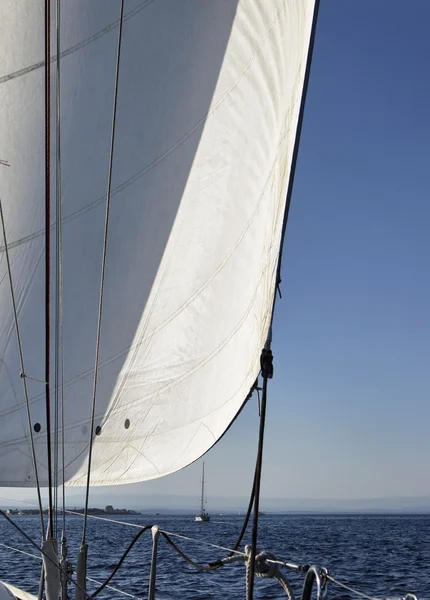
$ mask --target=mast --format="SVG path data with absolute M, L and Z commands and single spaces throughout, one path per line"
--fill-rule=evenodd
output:
M 203 464 L 202 480 L 201 499 L 201 513 L 205 512 L 204 511 L 204 461 Z
M 50 95 L 51 88 L 50 81 L 50 0 L 45 0 L 45 388 L 47 451 L 48 486 L 49 504 L 49 537 L 54 537 L 53 518 L 52 473 L 51 434 L 50 380 L 50 204 L 51 200 L 50 177 Z

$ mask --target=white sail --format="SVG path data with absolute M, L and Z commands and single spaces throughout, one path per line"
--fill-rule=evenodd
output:
M 102 485 L 140 481 L 166 475 L 196 460 L 217 441 L 237 414 L 259 371 L 259 358 L 270 320 L 283 215 L 304 79 L 314 5 L 314 0 L 128 0 L 125 7 L 110 218 L 95 425 L 102 428 L 94 443 L 91 484 Z M 106 191 L 114 83 L 119 4 L 103 0 L 63 2 L 62 17 L 61 108 L 63 220 L 65 435 L 66 478 L 71 485 L 85 485 L 88 451 Z M 44 380 L 44 140 L 43 3 L 32 0 L 8 0 L 0 6 L 0 159 L 7 160 L 11 167 L 0 166 L 0 194 L 4 211 L 27 375 Z M 35 486 L 35 481 L 4 250 L 1 239 L 0 270 L 0 486 Z M 40 482 L 47 484 L 44 385 L 28 379 Z M 55 173 L 55 146 L 52 153 L 52 181 Z M 55 59 L 51 72 L 55 83 Z

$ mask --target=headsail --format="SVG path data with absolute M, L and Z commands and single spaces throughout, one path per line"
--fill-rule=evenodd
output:
M 111 208 L 96 415 L 97 432 L 93 452 L 91 484 L 101 485 L 141 481 L 172 473 L 198 458 L 216 442 L 237 414 L 259 371 L 259 358 L 270 320 L 286 192 L 299 113 L 315 0 L 229 0 L 221 2 L 136 1 L 126 3 L 120 76 Z M 116 5 L 78 0 L 64 4 L 62 27 L 62 133 L 65 414 L 66 477 L 71 485 L 84 485 L 87 462 L 106 185 L 113 97 L 117 22 Z M 43 39 L 43 10 L 32 0 L 23 0 L 0 7 L 0 41 L 3 56 L 0 83 L 0 154 L 12 166 L 1 173 L 0 182 L 27 375 L 43 379 Z M 34 484 L 11 303 L 3 250 L 0 257 L 0 486 L 24 486 Z M 41 483 L 46 485 L 46 434 L 43 384 L 28 380 Z

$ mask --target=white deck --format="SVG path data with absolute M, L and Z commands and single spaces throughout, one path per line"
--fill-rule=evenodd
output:
M 38 600 L 37 596 L 35 596 L 20 589 L 4 581 L 1 581 L 12 593 L 14 596 L 20 600 Z

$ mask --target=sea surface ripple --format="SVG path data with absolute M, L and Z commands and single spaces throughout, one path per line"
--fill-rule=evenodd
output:
M 419 600 L 430 600 L 430 515 L 284 515 L 266 514 L 260 518 L 259 548 L 272 552 L 280 559 L 299 564 L 313 564 L 328 568 L 333 577 L 365 593 L 382 598 L 403 598 L 407 592 L 416 594 Z M 233 564 L 212 572 L 201 572 L 185 563 L 162 538 L 158 550 L 156 600 L 222 600 L 245 598 L 245 569 L 243 564 Z M 119 520 L 145 525 L 158 524 L 162 529 L 220 546 L 232 547 L 237 537 L 243 518 L 239 515 L 213 515 L 209 523 L 195 523 L 193 515 L 138 515 L 131 517 L 115 516 Z M 88 577 L 102 582 L 111 572 L 138 530 L 129 526 L 89 518 L 87 534 L 89 564 Z M 0 578 L 36 595 L 40 576 L 40 560 L 5 548 L 4 544 L 33 554 L 37 551 L 3 518 L 0 525 Z M 140 537 L 111 583 L 115 587 L 139 598 L 147 598 L 151 550 L 151 532 L 147 531 Z M 201 543 L 174 538 L 183 551 L 198 562 L 211 562 L 225 556 L 226 552 Z M 82 533 L 82 517 L 68 515 L 66 521 L 67 538 L 69 553 L 75 564 Z M 255 599 L 272 599 L 284 597 L 281 587 L 273 580 L 257 579 L 255 585 Z M 14 521 L 36 541 L 40 542 L 40 522 L 37 516 L 13 516 Z M 329 582 L 328 599 L 347 600 L 356 597 Z M 125 598 L 120 593 L 106 588 L 99 596 L 101 600 Z M 293 574 L 290 578 L 298 599 L 304 576 Z M 93 592 L 99 585 L 89 581 L 88 592 Z M 250 543 L 250 530 L 244 542 Z M 74 591 L 70 587 L 69 596 L 74 597 Z

